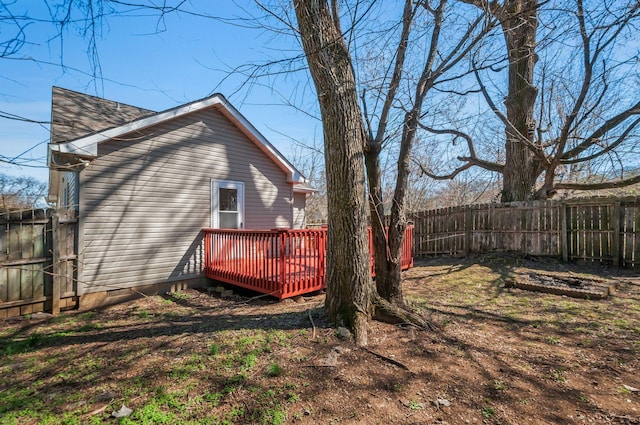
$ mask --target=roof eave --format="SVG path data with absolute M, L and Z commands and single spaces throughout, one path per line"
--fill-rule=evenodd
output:
M 119 137 L 131 132 L 138 131 L 165 121 L 214 106 L 251 140 L 275 163 L 287 174 L 287 181 L 292 184 L 305 183 L 305 178 L 249 121 L 219 93 L 207 98 L 133 121 L 124 125 L 104 130 L 94 134 L 71 141 L 49 145 L 49 152 L 76 156 L 86 159 L 92 159 L 97 157 L 99 144 L 108 140 Z

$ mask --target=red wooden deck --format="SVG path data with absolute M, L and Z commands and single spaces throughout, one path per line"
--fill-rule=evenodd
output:
M 258 230 L 216 229 L 205 228 L 205 275 L 210 278 L 274 296 L 281 299 L 324 289 L 326 281 L 326 264 L 325 260 L 327 235 L 326 229 L 312 229 L 294 230 L 288 229 Z M 407 226 L 401 264 L 403 270 L 413 266 L 412 248 L 413 242 L 413 226 Z M 369 240 L 372 276 L 374 271 L 371 230 L 369 230 Z

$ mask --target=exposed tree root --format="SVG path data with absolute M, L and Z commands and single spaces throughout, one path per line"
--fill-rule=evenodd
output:
M 396 324 L 404 323 L 413 325 L 423 330 L 437 331 L 436 327 L 432 324 L 424 317 L 405 305 L 398 305 L 390 302 L 384 299 L 378 294 L 374 294 L 373 302 L 375 309 L 374 319 L 385 323 Z

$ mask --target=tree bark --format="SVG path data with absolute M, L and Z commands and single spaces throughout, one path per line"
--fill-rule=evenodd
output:
M 380 163 L 380 157 L 381 145 L 374 140 L 369 140 L 365 154 L 365 158 L 366 172 L 368 184 L 368 196 L 373 248 L 373 253 L 375 260 L 376 288 L 378 294 L 385 299 L 391 301 L 392 293 L 389 285 L 388 272 L 389 249 L 388 238 L 385 228 L 385 216 L 384 203 L 381 184 L 382 178 L 382 173 Z
M 303 47 L 318 96 L 322 117 L 324 137 L 328 204 L 327 287 L 325 306 L 328 317 L 336 323 L 342 323 L 354 330 L 357 345 L 367 345 L 368 324 L 373 312 L 373 287 L 369 270 L 369 254 L 367 234 L 366 195 L 363 152 L 366 141 L 365 131 L 359 107 L 354 74 L 349 53 L 341 33 L 335 24 L 333 16 L 337 16 L 337 10 L 332 14 L 326 0 L 293 0 Z
M 542 165 L 533 150 L 536 124 L 534 117 L 534 109 L 538 91 L 534 83 L 534 71 L 537 58 L 535 52 L 538 21 L 538 0 L 506 0 L 498 17 L 502 27 L 508 54 L 508 91 L 505 100 L 507 123 L 505 130 L 506 136 L 502 202 L 521 201 L 529 199 L 533 196 L 536 181 L 542 170 Z

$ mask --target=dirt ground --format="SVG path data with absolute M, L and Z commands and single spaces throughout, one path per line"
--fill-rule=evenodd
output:
M 467 259 L 423 259 L 405 274 L 405 293 L 412 304 L 423 311 L 438 330 L 428 331 L 373 322 L 368 349 L 359 349 L 326 321 L 322 309 L 323 295 L 279 302 L 263 298 L 250 300 L 247 293 L 223 299 L 211 292 L 190 290 L 170 295 L 145 298 L 91 312 L 69 312 L 57 318 L 4 320 L 0 336 L 0 423 L 184 423 L 416 424 L 640 424 L 640 277 L 633 272 L 502 256 L 486 256 Z M 505 287 L 505 283 L 534 271 L 577 277 L 611 278 L 617 285 L 616 293 L 605 300 L 586 300 Z M 118 419 L 111 417 L 123 404 L 134 410 L 129 417 Z

